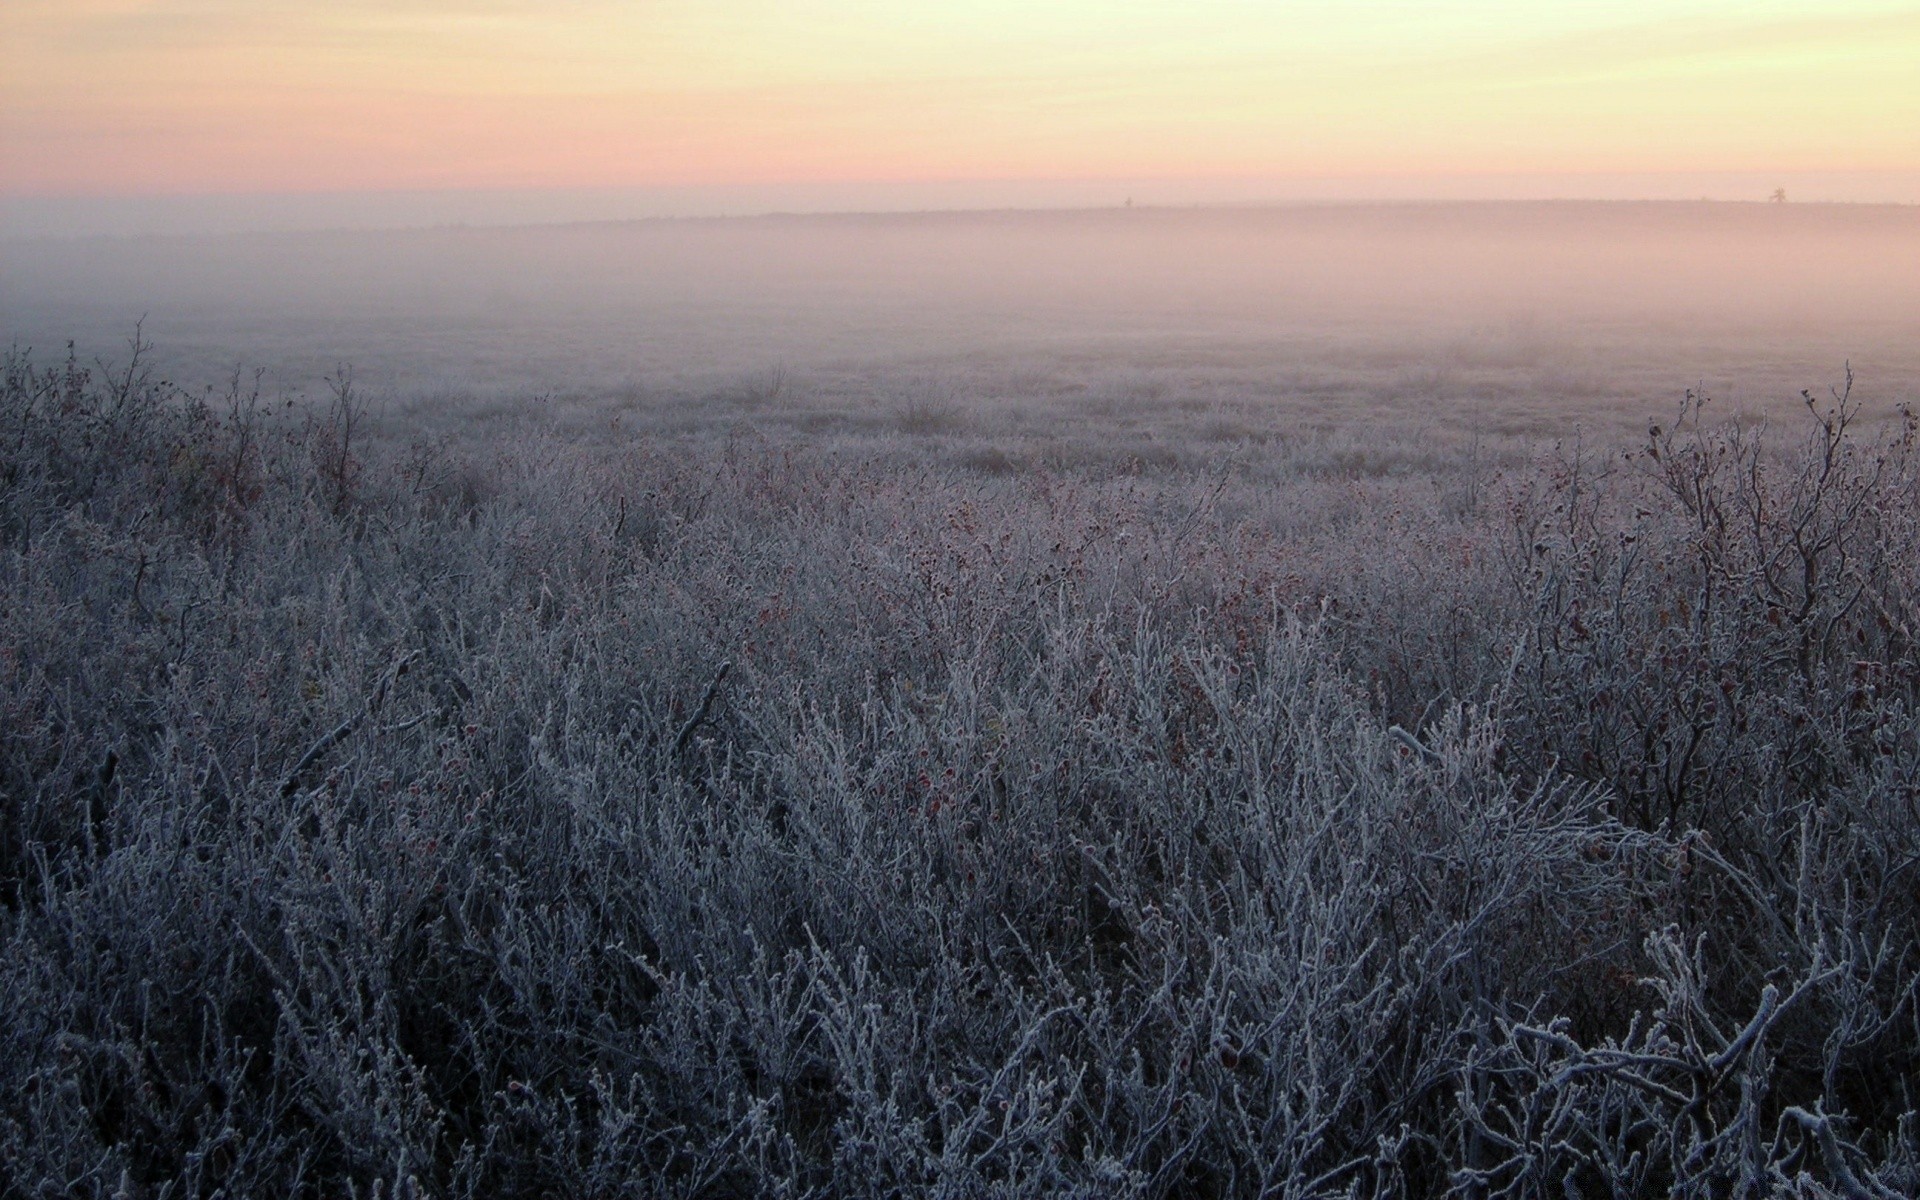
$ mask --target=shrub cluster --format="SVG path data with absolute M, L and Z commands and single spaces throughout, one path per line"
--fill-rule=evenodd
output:
M 348 383 L 315 410 L 266 410 L 244 386 L 196 400 L 140 371 L 7 361 L 0 393 L 0 1069 L 0 1156 L 16 1194 L 57 1196 L 1171 1196 L 1910 1195 L 1920 1190 L 1920 725 L 1920 488 L 1912 422 L 1868 434 L 1846 394 L 1812 410 L 1810 440 L 1705 420 L 1696 402 L 1629 455 L 1566 449 L 1464 492 L 1443 481 L 1039 471 L 1003 476 L 753 439 L 589 448 L 537 437 L 466 450 L 370 437 Z

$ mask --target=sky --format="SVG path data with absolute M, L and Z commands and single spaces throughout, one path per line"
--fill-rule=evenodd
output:
M 967 4 L 873 0 L 3 0 L 0 20 L 0 199 L 26 203 L 200 196 L 664 189 L 691 197 L 726 188 L 834 195 L 847 186 L 934 188 L 1111 182 L 1202 197 L 1252 195 L 1261 180 L 1397 180 L 1400 191 L 1459 191 L 1461 179 L 1724 177 L 1840 180 L 1835 198 L 1920 199 L 1920 4 L 1821 0 L 1351 0 L 1345 3 L 1236 0 L 971 0 Z

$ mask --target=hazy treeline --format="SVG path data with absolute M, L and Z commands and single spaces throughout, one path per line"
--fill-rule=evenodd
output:
M 1844 392 L 1769 430 L 1689 404 L 1632 446 L 1542 446 L 1496 470 L 1470 457 L 1421 473 L 1262 470 L 1259 445 L 1159 462 L 994 461 L 991 471 L 898 444 L 767 440 L 747 424 L 720 438 L 439 438 L 382 435 L 346 386 L 311 408 L 179 395 L 133 365 L 113 372 L 11 356 L 0 393 L 0 1110 L 0 1157 L 23 1195 L 1876 1196 L 1920 1192 L 1920 725 L 1920 471 L 1913 420 L 1863 424 Z

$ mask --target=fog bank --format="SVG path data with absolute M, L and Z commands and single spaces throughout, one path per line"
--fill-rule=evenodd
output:
M 1364 204 L 658 220 L 561 226 L 14 241 L 0 248 L 0 338 L 49 354 L 74 337 L 86 354 L 118 354 L 137 320 L 183 382 L 217 379 L 239 362 L 266 369 L 273 387 L 307 389 L 338 364 L 352 363 L 364 385 L 397 397 L 679 389 L 690 397 L 764 371 L 783 371 L 819 390 L 873 388 L 888 377 L 939 375 L 956 394 L 1056 395 L 1146 373 L 1170 403 L 1190 389 L 1251 388 L 1279 400 L 1424 389 L 1432 405 L 1529 404 L 1546 413 L 1672 394 L 1697 383 L 1774 399 L 1835 379 L 1848 361 L 1889 401 L 1914 395 L 1920 360 L 1920 207 L 1785 204 L 1515 202 Z

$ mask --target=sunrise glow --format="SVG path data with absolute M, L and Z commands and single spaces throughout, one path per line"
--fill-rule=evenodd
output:
M 937 4 L 874 0 L 529 3 L 524 0 L 273 0 L 15 0 L 0 9 L 0 189 L 15 195 L 672 185 L 796 181 L 1681 171 L 1913 171 L 1920 162 L 1920 5 L 1814 2 L 1531 4 L 1504 1 L 1277 4 L 1230 0 Z

